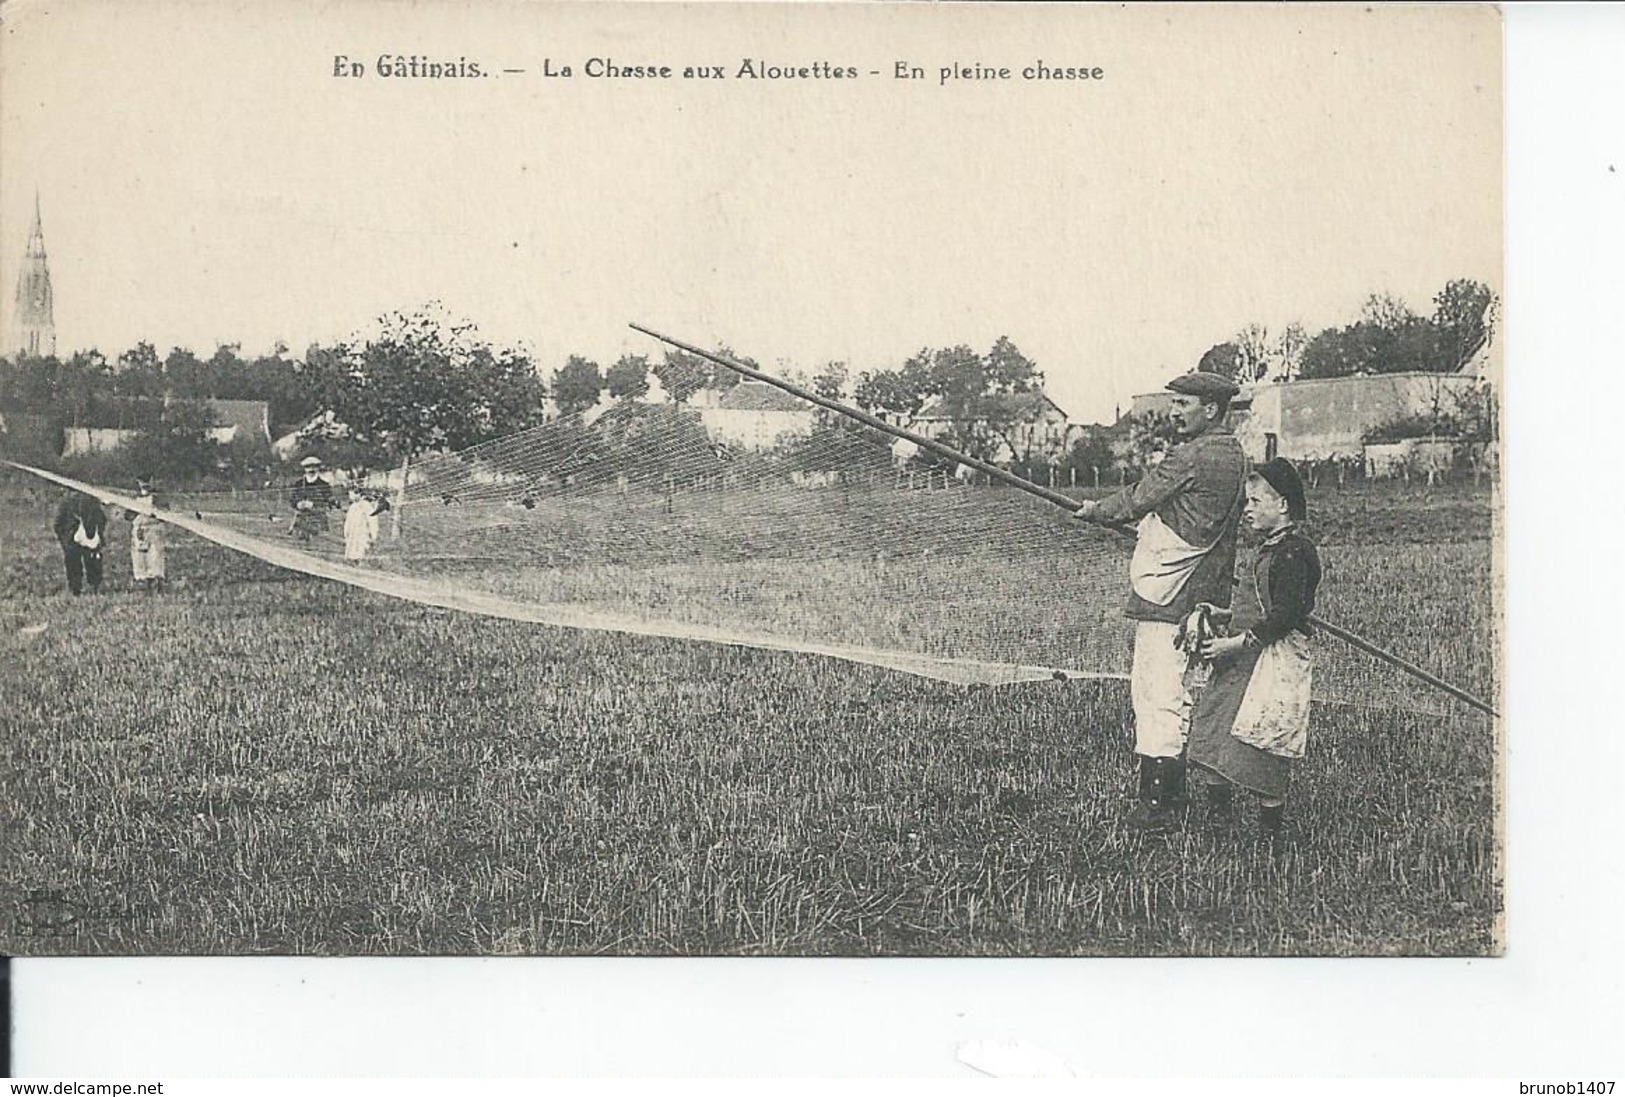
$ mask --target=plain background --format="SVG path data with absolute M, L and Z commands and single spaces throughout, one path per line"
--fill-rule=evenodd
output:
M 1508 8 L 1506 372 L 1510 950 L 1502 960 L 1148 961 L 119 960 L 18 962 L 14 969 L 17 1072 L 43 1076 L 376 1075 L 968 1075 L 953 1055 L 961 1040 L 1024 1040 L 1062 1055 L 1080 1072 L 1107 1076 L 1336 1075 L 1619 1077 L 1622 1066 L 1621 838 L 1619 681 L 1622 508 L 1619 438 L 1625 419 L 1618 322 L 1625 297 L 1625 7 Z M 1201 1016 L 1226 1018 L 1225 1024 L 1187 1024 Z

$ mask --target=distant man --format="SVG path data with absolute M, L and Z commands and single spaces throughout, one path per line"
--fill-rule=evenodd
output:
M 292 533 L 304 543 L 327 530 L 327 512 L 337 506 L 332 486 L 322 475 L 324 465 L 318 457 L 310 456 L 301 461 L 302 477 L 290 490 L 290 503 L 295 512 Z
M 52 528 L 62 549 L 68 587 L 73 596 L 86 589 L 93 594 L 99 592 L 103 577 L 102 553 L 107 536 L 107 517 L 99 502 L 91 496 L 71 491 L 59 507 Z
M 1227 608 L 1231 600 L 1238 524 L 1249 463 L 1225 420 L 1238 388 L 1215 373 L 1192 372 L 1167 384 L 1174 395 L 1170 418 L 1181 441 L 1138 482 L 1105 499 L 1078 507 L 1074 517 L 1103 524 L 1138 523 L 1136 545 L 1130 568 L 1131 591 L 1124 615 L 1136 622 L 1131 687 L 1139 771 L 1139 804 L 1129 823 L 1141 828 L 1160 828 L 1174 821 L 1185 800 L 1185 748 L 1191 701 L 1186 675 L 1190 660 L 1178 641 L 1180 624 L 1200 602 Z

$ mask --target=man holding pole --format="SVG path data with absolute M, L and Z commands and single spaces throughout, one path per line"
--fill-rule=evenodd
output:
M 1180 624 L 1200 602 L 1227 608 L 1231 600 L 1238 524 L 1249 462 L 1226 422 L 1230 401 L 1239 391 L 1233 383 L 1215 374 L 1193 371 L 1166 385 L 1174 394 L 1170 415 L 1181 442 L 1135 484 L 1099 502 L 1086 502 L 1073 513 L 1077 519 L 1112 525 L 1136 522 L 1136 546 L 1130 565 L 1130 594 L 1124 615 L 1136 622 L 1131 682 L 1139 772 L 1139 803 L 1129 825 L 1154 830 L 1174 822 L 1185 801 L 1185 749 L 1191 700 L 1186 674 L 1190 664 L 1179 637 Z

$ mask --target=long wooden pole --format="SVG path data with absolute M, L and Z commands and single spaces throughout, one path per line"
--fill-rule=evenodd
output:
M 982 471 L 990 477 L 1037 496 L 1070 511 L 1077 509 L 1078 501 L 1062 493 L 1031 482 L 997 466 L 963 454 L 935 440 L 818 394 L 734 360 L 655 331 L 637 323 L 631 323 L 630 327 L 662 342 L 727 368 L 746 377 L 766 383 L 806 401 L 912 443 L 939 456 Z M 1493 717 L 1499 714 L 1488 703 L 1355 633 L 1315 615 L 1310 616 L 1311 623 L 1329 634 L 1415 678 Z M 1108 527 L 1128 536 L 1129 531 L 1119 526 Z
M 1351 631 L 1315 615 L 1311 615 L 1310 621 L 1325 632 L 1374 657 L 1420 680 L 1493 717 L 1500 715 L 1488 703 L 1465 691 L 1441 679 L 1433 674 Z
M 746 377 L 766 383 L 807 401 L 911 443 L 946 459 L 977 469 L 992 478 L 1027 491 L 1068 510 L 1078 509 L 1078 501 L 1063 493 L 1043 487 L 995 465 L 959 452 L 933 439 L 888 422 L 878 417 L 828 398 L 724 356 L 706 351 L 632 322 L 632 328 L 663 342 L 721 365 Z

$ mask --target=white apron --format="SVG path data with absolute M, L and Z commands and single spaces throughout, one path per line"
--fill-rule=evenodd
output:
M 164 536 L 163 523 L 149 513 L 142 512 L 132 522 L 130 543 L 132 578 L 137 581 L 165 579 Z
M 1141 599 L 1155 605 L 1168 605 L 1173 602 L 1217 540 L 1204 546 L 1193 545 L 1183 539 L 1153 512 L 1142 518 L 1137 528 L 1135 549 L 1130 564 L 1131 589 Z
M 1309 638 L 1295 629 L 1285 637 L 1264 647 L 1260 653 L 1244 694 L 1230 734 L 1237 739 L 1268 753 L 1287 758 L 1302 758 L 1305 753 L 1309 720 L 1312 668 Z

